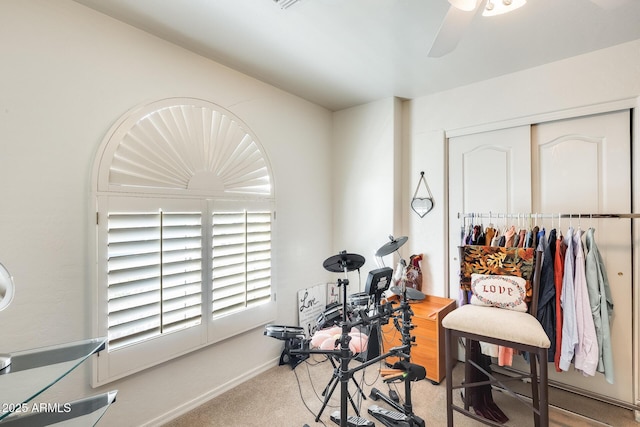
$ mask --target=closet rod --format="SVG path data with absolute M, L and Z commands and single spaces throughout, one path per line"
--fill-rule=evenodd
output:
M 547 218 L 551 219 L 564 218 L 570 218 L 574 219 L 583 218 L 587 219 L 626 218 L 640 218 L 640 213 L 605 214 L 600 213 L 580 214 L 552 213 L 500 213 L 486 212 L 484 213 L 458 213 L 458 218 L 494 218 L 498 219 L 502 218 L 513 219 L 543 219 Z

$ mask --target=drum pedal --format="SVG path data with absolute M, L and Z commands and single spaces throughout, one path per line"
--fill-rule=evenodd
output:
M 375 427 L 375 424 L 371 421 L 367 419 L 361 417 L 355 416 L 347 416 L 347 423 L 348 427 Z M 340 411 L 335 411 L 330 415 L 330 419 L 338 425 L 342 424 L 341 423 L 341 415 Z
M 400 412 L 392 411 L 382 408 L 376 405 L 371 405 L 368 409 L 369 414 L 379 419 L 384 423 L 384 421 L 388 421 L 392 423 L 399 423 L 408 421 L 408 416 Z

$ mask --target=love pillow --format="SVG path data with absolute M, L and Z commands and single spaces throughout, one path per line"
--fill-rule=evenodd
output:
M 485 306 L 489 306 L 523 312 L 527 312 L 527 305 L 525 301 L 526 293 L 526 280 L 520 277 L 504 275 L 486 275 L 473 273 L 471 276 L 471 287 L 472 295 L 470 303 L 474 305 Z

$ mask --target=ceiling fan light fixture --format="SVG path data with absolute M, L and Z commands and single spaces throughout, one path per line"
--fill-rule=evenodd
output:
M 482 15 L 485 16 L 494 16 L 510 12 L 521 7 L 526 4 L 526 0 L 488 0 L 484 8 Z
M 448 0 L 451 5 L 456 8 L 463 11 L 471 11 L 475 10 L 478 5 L 478 0 Z

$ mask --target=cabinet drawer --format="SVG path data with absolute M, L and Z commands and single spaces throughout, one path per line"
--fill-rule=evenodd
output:
M 428 338 L 435 339 L 438 335 L 438 325 L 435 321 L 418 318 L 413 318 L 412 322 L 416 327 L 412 330 L 412 334 L 423 337 Z

